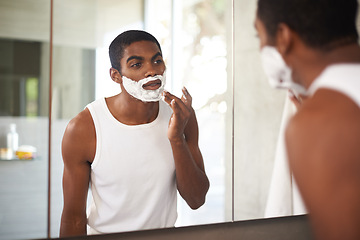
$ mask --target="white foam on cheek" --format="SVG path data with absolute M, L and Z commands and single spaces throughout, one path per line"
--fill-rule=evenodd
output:
M 268 78 L 269 82 L 272 87 L 278 88 L 291 89 L 297 97 L 299 94 L 304 95 L 308 95 L 307 91 L 305 87 L 293 81 L 292 76 L 292 70 L 287 66 L 282 57 L 278 51 L 275 47 L 266 46 L 261 49 L 261 59 L 264 70 Z
M 155 75 L 157 76 L 145 78 L 138 81 L 133 80 L 124 76 L 122 77 L 123 83 L 123 85 L 125 89 L 131 96 L 144 102 L 151 102 L 158 101 L 161 99 L 164 89 L 166 81 L 166 78 L 165 71 L 163 75 Z M 143 88 L 143 85 L 146 84 L 151 81 L 157 80 L 158 78 L 161 82 L 161 86 L 158 89 L 154 90 L 147 90 Z

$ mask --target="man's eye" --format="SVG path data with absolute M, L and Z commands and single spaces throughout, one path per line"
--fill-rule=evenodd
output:
M 156 62 L 154 63 L 159 64 L 163 62 L 163 60 L 161 59 L 159 59 L 154 61 Z
M 136 64 L 133 64 L 129 67 L 140 67 L 141 64 L 139 63 L 134 63 Z

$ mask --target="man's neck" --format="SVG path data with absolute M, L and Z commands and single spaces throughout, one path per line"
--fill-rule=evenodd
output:
M 107 103 L 110 111 L 115 118 L 119 121 L 125 124 L 130 125 L 137 125 L 149 123 L 155 120 L 158 115 L 159 109 L 159 102 L 143 102 L 128 95 L 129 94 L 123 94 L 121 93 L 109 99 L 108 98 Z
M 328 51 L 324 51 L 316 50 L 308 48 L 299 49 L 297 56 L 294 56 L 294 69 L 295 73 L 294 80 L 302 84 L 307 88 L 311 85 L 314 80 L 329 66 L 334 64 L 351 63 L 360 63 L 360 49 L 359 45 L 354 43 L 339 47 Z

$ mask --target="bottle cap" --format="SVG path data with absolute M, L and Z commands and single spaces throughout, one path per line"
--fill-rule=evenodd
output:
M 10 126 L 10 131 L 12 132 L 16 132 L 16 124 L 15 123 L 11 123 Z

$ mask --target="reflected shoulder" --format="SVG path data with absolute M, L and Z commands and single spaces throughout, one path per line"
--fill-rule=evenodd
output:
M 81 135 L 86 134 L 92 129 L 90 128 L 94 126 L 91 115 L 88 109 L 87 108 L 82 111 L 70 121 L 66 128 L 66 133 L 77 136 L 75 135 Z
M 88 109 L 85 109 L 70 121 L 66 128 L 63 138 L 62 145 L 62 149 L 64 161 L 68 157 L 74 158 L 76 155 L 81 161 L 84 160 L 91 162 L 95 153 L 96 141 L 95 127 L 94 126 L 91 115 Z

